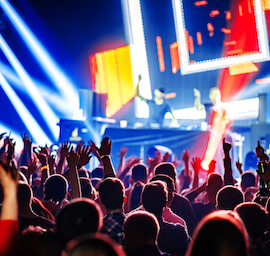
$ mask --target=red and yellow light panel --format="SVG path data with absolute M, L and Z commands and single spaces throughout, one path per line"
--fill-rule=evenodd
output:
M 94 90 L 94 91 L 98 93 L 107 94 L 107 99 L 106 116 L 111 117 L 135 96 L 136 92 L 133 81 L 132 65 L 131 62 L 130 45 L 103 52 L 90 56 L 90 65 Z

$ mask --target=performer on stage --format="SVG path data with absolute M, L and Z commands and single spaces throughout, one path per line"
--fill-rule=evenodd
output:
M 155 89 L 154 92 L 155 97 L 151 100 L 144 98 L 139 92 L 139 84 L 141 80 L 141 75 L 139 75 L 139 79 L 137 87 L 137 92 L 136 96 L 137 96 L 148 104 L 149 108 L 149 118 L 147 124 L 148 126 L 157 127 L 162 127 L 164 123 L 164 118 L 166 113 L 169 112 L 172 114 L 172 123 L 176 125 L 177 121 L 173 113 L 173 110 L 164 97 L 165 93 L 165 92 L 164 88 Z
M 202 104 L 201 102 L 201 98 L 200 91 L 195 88 L 193 89 L 195 98 L 194 105 L 198 110 L 205 110 L 206 114 L 206 121 L 208 125 L 212 125 L 211 124 L 213 117 L 213 116 L 216 112 L 219 116 L 226 116 L 226 110 L 225 110 L 221 101 L 221 95 L 220 91 L 217 87 L 213 87 L 210 89 L 209 96 L 211 103 Z

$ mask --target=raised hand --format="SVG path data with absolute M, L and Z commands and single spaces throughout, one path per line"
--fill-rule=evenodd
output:
M 186 150 L 184 150 L 182 155 L 182 159 L 184 163 L 188 163 L 189 159 L 190 156 L 188 151 Z
M 85 146 L 85 145 L 79 149 L 81 150 L 79 152 L 78 150 L 79 156 L 78 168 L 82 167 L 83 166 L 84 166 L 89 163 L 91 157 L 90 153 L 91 155 L 91 149 L 90 145 Z
M 46 144 L 44 147 L 40 147 L 40 152 L 46 155 L 47 156 L 49 156 L 51 152 L 50 153 L 50 149 Z
M 225 138 L 223 138 L 223 149 L 225 156 L 225 157 L 229 157 L 229 152 L 232 146 L 230 143 L 225 141 Z
M 28 162 L 28 166 L 26 174 L 26 175 L 29 180 L 30 175 L 34 173 L 35 172 L 37 168 L 37 164 L 36 159 L 32 159 L 34 160 L 29 160 Z
M 46 154 L 39 152 L 41 153 L 35 153 L 37 154 L 37 158 L 38 158 L 42 166 L 44 166 L 48 164 L 48 156 Z
M 110 155 L 111 151 L 111 142 L 109 138 L 110 137 L 104 137 L 101 143 L 101 145 L 99 149 L 96 150 L 98 150 L 99 154 L 101 157 L 105 155 Z
M 239 162 L 239 158 L 236 162 L 236 166 L 240 174 L 242 174 L 242 163 Z
M 91 152 L 101 161 L 100 155 L 99 154 L 98 149 L 95 144 L 91 139 L 89 142 L 88 142 L 91 148 Z
M 124 158 L 126 156 L 128 149 L 125 147 L 121 147 L 120 151 L 119 155 L 118 153 L 119 158 Z
M 70 168 L 78 167 L 76 166 L 78 165 L 80 156 L 79 156 L 78 152 L 72 150 L 74 149 L 72 147 L 71 150 L 67 155 L 67 161 Z
M 29 136 L 25 134 L 21 134 L 22 139 L 24 144 L 24 148 L 29 152 L 30 152 L 32 145 L 32 140 Z
M 215 171 L 216 161 L 215 160 L 211 160 L 210 164 L 209 165 L 208 174 L 214 172 Z
M 14 142 L 13 144 L 12 139 L 9 139 L 8 143 L 7 158 L 8 161 L 11 161 L 14 156 L 16 142 Z
M 9 191 L 11 189 L 15 189 L 13 188 L 18 186 L 17 185 L 19 177 L 19 173 L 18 169 L 13 166 L 10 166 L 7 162 L 3 161 L 0 160 L 0 175 L 1 183 L 3 187 L 4 193 Z
M 169 152 L 167 152 L 163 155 L 162 162 L 167 162 L 169 160 L 170 156 L 171 156 Z
M 195 173 L 198 173 L 201 167 L 201 159 L 197 157 L 193 158 L 192 159 L 191 164 L 193 168 Z
M 265 154 L 264 149 L 260 144 L 259 140 L 256 148 L 256 155 L 260 160 L 261 161 L 269 161 L 269 158 L 267 154 Z
M 6 132 L 2 133 L 0 135 L 0 140 L 2 140 L 3 136 L 8 133 Z
M 60 158 L 65 159 L 65 158 L 67 155 L 71 147 L 71 143 L 69 141 L 65 141 L 64 144 L 61 144 L 60 149 Z

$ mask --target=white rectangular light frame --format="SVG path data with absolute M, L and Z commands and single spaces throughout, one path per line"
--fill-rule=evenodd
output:
M 185 22 L 183 6 L 182 0 L 172 0 L 176 33 L 179 47 L 179 55 L 181 66 L 181 74 L 187 74 L 201 72 L 209 70 L 213 70 L 218 69 L 225 68 L 231 65 L 236 64 L 244 63 L 249 61 L 256 62 L 260 62 L 264 61 L 269 60 L 269 52 L 268 39 L 264 12 L 262 6 L 261 0 L 253 0 L 254 7 L 255 11 L 255 18 L 257 30 L 258 39 L 259 47 L 259 53 L 252 53 L 241 56 L 233 56 L 218 58 L 210 60 L 199 61 L 194 63 L 190 64 L 190 62 L 187 43 L 185 39 Z

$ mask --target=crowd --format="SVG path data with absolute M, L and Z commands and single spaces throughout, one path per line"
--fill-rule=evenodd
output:
M 86 145 L 78 143 L 75 149 L 69 141 L 60 146 L 56 156 L 49 146 L 35 148 L 31 139 L 27 134 L 22 136 L 24 147 L 20 155 L 15 154 L 16 143 L 2 132 L 0 139 L 2 146 L 0 152 L 0 192 L 1 208 L 0 231 L 0 255 L 40 256 L 81 256 L 86 255 L 111 256 L 147 256 L 169 255 L 174 256 L 196 256 L 200 255 L 219 256 L 270 256 L 270 203 L 268 187 L 270 174 L 264 172 L 259 175 L 251 171 L 242 171 L 241 163 L 237 162 L 237 167 L 241 174 L 241 181 L 237 182 L 233 177 L 232 164 L 230 156 L 231 144 L 223 140 L 224 162 L 224 176 L 215 171 L 215 162 L 211 161 L 205 182 L 200 184 L 201 161 L 199 157 L 190 158 L 190 152 L 184 151 L 182 157 L 184 168 L 178 175 L 176 168 L 180 161 L 168 162 L 170 155 L 166 152 L 163 156 L 159 150 L 153 158 L 141 159 L 135 155 L 126 160 L 127 148 L 122 148 L 119 154 L 120 160 L 116 172 L 110 156 L 112 143 L 108 137 L 103 138 L 99 147 L 92 140 Z M 263 148 L 259 144 L 256 149 L 257 160 L 267 166 L 269 159 Z M 91 171 L 86 168 L 92 156 L 99 160 L 100 165 Z

